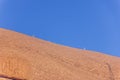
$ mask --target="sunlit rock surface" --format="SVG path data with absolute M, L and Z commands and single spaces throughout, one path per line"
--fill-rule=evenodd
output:
M 101 53 L 90 51 L 80 49 L 72 48 L 56 44 L 46 41 L 32 37 L 19 33 L 8 30 L 2 29 L 1 27 L 0 32 L 0 77 L 1 75 L 0 80 L 25 80 L 120 80 L 120 58 L 108 55 Z M 4 76 L 8 78 L 1 77 Z

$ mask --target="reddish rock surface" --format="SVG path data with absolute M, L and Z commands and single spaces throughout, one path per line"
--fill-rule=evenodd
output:
M 7 30 L 1 28 L 0 31 L 0 78 L 1 76 L 0 80 L 10 80 L 14 78 L 14 79 L 36 80 L 120 80 L 120 58 L 108 55 L 101 53 L 90 51 L 80 49 L 72 48 L 56 44 L 46 41 L 32 37 L 19 33 L 13 31 Z

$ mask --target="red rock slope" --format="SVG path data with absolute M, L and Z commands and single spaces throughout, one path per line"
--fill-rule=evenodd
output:
M 21 80 L 120 80 L 120 58 L 103 54 L 101 53 L 84 50 L 72 48 L 55 44 L 53 43 L 42 40 L 32 37 L 19 33 L 8 30 L 2 29 L 1 27 L 0 32 L 0 80 L 16 79 Z

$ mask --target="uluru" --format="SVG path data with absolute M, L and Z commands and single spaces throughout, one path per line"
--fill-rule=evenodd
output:
M 120 80 L 120 58 L 118 57 L 113 56 L 98 52 L 80 49 L 69 47 L 57 44 L 47 41 L 30 36 L 24 34 L 9 30 L 1 28 L 0 29 L 0 80 Z

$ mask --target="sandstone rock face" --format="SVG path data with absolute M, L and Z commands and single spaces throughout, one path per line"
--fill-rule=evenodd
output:
M 0 32 L 0 80 L 120 80 L 120 58 L 118 57 L 111 56 L 96 52 L 78 49 L 68 47 L 60 45 L 59 45 L 49 42 L 39 39 L 32 37 L 19 33 L 8 30 L 2 29 L 1 27 Z

